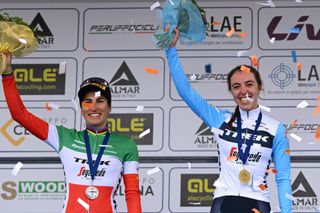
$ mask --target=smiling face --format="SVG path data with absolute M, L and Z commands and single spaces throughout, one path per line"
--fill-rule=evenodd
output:
M 254 74 L 251 72 L 247 72 L 238 70 L 234 72 L 230 79 L 230 90 L 233 97 L 233 99 L 236 103 L 242 110 L 246 110 L 246 111 L 254 109 L 258 107 L 258 97 L 261 90 L 262 85 L 259 85 L 256 79 Z
M 95 93 L 96 92 L 92 91 L 85 94 L 82 103 L 81 113 L 86 121 L 86 125 L 91 127 L 95 129 L 102 129 L 106 127 L 107 125 L 107 119 L 111 110 L 111 106 L 108 105 L 107 99 L 103 96 L 99 96 L 95 97 Z

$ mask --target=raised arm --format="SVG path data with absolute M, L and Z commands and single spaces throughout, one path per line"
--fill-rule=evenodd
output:
M 178 38 L 179 32 L 175 29 L 176 35 L 171 44 L 169 49 L 166 50 L 167 59 L 169 66 L 171 76 L 175 84 L 178 93 L 181 97 L 191 109 L 194 112 L 210 127 L 219 127 L 224 120 L 223 113 L 217 108 L 211 105 L 192 88 L 185 74 L 180 61 L 176 48 L 174 47 L 176 42 Z
M 276 135 L 273 142 L 273 158 L 275 167 L 277 171 L 276 178 L 275 178 L 277 186 L 278 194 L 278 198 L 281 210 L 282 213 L 292 213 L 292 201 L 285 194 L 292 195 L 291 183 L 290 170 L 290 156 L 288 152 L 289 150 L 289 143 L 287 138 L 285 135 L 285 129 L 283 125 L 279 124 Z
M 4 72 L 2 75 L 2 80 L 5 98 L 10 111 L 12 117 L 15 121 L 19 123 L 24 127 L 31 133 L 37 137 L 42 140 L 46 140 L 48 137 L 49 126 L 48 123 L 37 117 L 29 112 L 28 112 L 21 99 L 18 91 L 16 86 L 15 79 L 12 69 L 11 64 L 12 54 L 8 52 L 1 52 L 0 54 L 5 54 L 7 59 L 6 63 L 6 67 Z

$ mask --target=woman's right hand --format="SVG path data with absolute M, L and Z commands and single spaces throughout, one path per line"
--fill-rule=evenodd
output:
M 170 48 L 176 47 L 175 46 L 178 40 L 180 35 L 180 31 L 176 28 L 174 28 L 175 35 L 174 36 L 172 41 L 169 45 L 169 49 Z
M 12 57 L 12 53 L 7 50 L 4 50 L 0 52 L 0 58 L 2 58 L 2 64 L 3 62 L 2 66 L 4 66 L 0 69 L 4 72 L 1 73 L 5 75 L 10 75 L 13 71 L 11 65 Z

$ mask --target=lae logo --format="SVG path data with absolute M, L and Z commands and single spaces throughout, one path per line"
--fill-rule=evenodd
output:
M 278 27 L 283 17 L 284 16 L 275 16 L 271 21 L 267 28 L 267 32 L 270 39 L 274 37 L 277 41 L 284 40 L 291 41 L 296 39 L 299 35 L 303 28 L 305 26 L 307 38 L 310 40 L 320 40 L 320 28 L 316 33 L 314 26 L 311 24 L 306 22 L 309 18 L 309 16 L 300 16 L 297 21 L 298 22 L 293 28 L 297 29 L 297 32 L 286 33 L 280 32 L 275 32 L 277 27 Z

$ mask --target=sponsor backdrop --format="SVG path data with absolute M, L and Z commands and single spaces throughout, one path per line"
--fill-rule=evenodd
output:
M 154 1 L 114 3 L 56 3 L 52 6 L 42 3 L 1 3 L 0 12 L 20 17 L 40 32 L 39 49 L 27 57 L 13 59 L 13 66 L 19 90 L 26 106 L 33 113 L 53 124 L 79 129 L 85 126 L 80 114 L 77 91 L 83 79 L 94 76 L 104 77 L 112 85 L 113 109 L 108 122 L 112 131 L 128 135 L 136 140 L 141 158 L 141 193 L 144 212 L 209 212 L 214 189 L 213 184 L 218 176 L 217 150 L 214 138 L 210 130 L 185 104 L 178 95 L 169 74 L 164 52 L 156 48 L 151 41 L 152 34 L 162 28 L 158 19 L 159 9 L 149 10 Z M 260 103 L 271 108 L 268 114 L 284 123 L 288 133 L 301 137 L 300 141 L 289 136 L 292 159 L 292 180 L 294 212 L 314 212 L 319 206 L 319 184 L 320 142 L 315 136 L 319 128 L 320 100 L 320 28 L 319 1 L 305 0 L 301 3 L 293 1 L 274 1 L 275 7 L 266 6 L 253 1 L 198 1 L 199 5 L 204 7 L 209 24 L 207 40 L 202 44 L 188 45 L 177 44 L 186 75 L 193 87 L 206 99 L 214 105 L 233 111 L 234 103 L 227 89 L 226 76 L 229 70 L 239 64 L 252 64 L 250 56 L 256 55 L 264 84 L 264 90 L 260 97 Z M 44 144 L 11 118 L 2 92 L 0 92 L 0 204 L 7 213 L 47 212 L 58 213 L 63 203 L 65 190 L 63 172 L 56 154 L 51 147 Z M 274 178 L 271 174 L 269 182 L 273 212 L 279 211 Z M 123 185 L 118 192 L 119 212 L 126 212 Z M 19 161 L 23 162 L 24 166 L 16 177 L 11 174 L 12 167 Z M 160 171 L 148 175 L 147 171 L 157 166 Z M 309 104 L 306 108 L 296 108 L 303 100 Z M 140 133 L 148 129 L 151 133 L 140 139 Z M 225 36 L 233 27 L 235 33 L 230 37 Z M 47 107 L 49 103 L 59 106 L 52 109 Z M 136 110 L 139 105 L 145 108 L 141 111 Z M 297 62 L 303 66 L 298 72 Z M 296 56 L 292 58 L 293 50 Z

